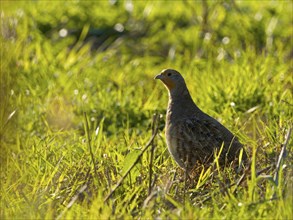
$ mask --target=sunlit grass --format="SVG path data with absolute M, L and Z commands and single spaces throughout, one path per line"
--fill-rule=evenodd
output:
M 0 132 L 1 146 L 0 156 L 1 170 L 1 219 L 53 219 L 161 218 L 188 219 L 207 218 L 246 219 L 265 218 L 292 219 L 292 138 L 286 136 L 292 124 L 292 54 L 291 27 L 292 2 L 266 2 L 262 3 L 242 1 L 234 3 L 209 1 L 207 6 L 202 2 L 183 2 L 169 3 L 161 1 L 137 2 L 105 1 L 97 3 L 89 2 L 54 2 L 50 5 L 43 1 L 24 4 L 1 3 L 1 128 Z M 187 179 L 170 156 L 166 147 L 164 132 L 164 116 L 168 98 L 166 89 L 152 78 L 162 69 L 167 67 L 178 69 L 183 75 L 194 100 L 201 109 L 219 120 L 237 135 L 245 146 L 251 160 L 242 181 L 238 182 L 241 177 L 228 168 L 223 170 L 216 166 L 198 170 L 198 174 L 192 179 Z M 152 136 L 152 119 L 154 114 L 162 115 L 155 140 L 151 192 L 149 178 L 151 146 L 136 160 Z M 105 198 L 132 165 L 135 165 L 106 202 Z M 287 151 L 280 166 L 276 168 L 278 157 L 287 139 Z M 278 171 L 278 184 L 274 178 Z M 88 123 L 85 127 L 85 115 Z

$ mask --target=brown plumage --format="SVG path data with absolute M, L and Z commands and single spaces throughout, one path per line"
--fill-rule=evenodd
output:
M 168 89 L 169 97 L 166 120 L 166 125 L 165 129 L 167 145 L 170 153 L 180 167 L 184 169 L 191 170 L 195 167 L 196 164 L 207 164 L 213 160 L 215 151 L 219 152 L 222 147 L 219 162 L 224 165 L 235 160 L 239 155 L 240 151 L 243 147 L 236 137 L 226 128 L 216 120 L 200 110 L 193 101 L 188 90 L 184 80 L 180 73 L 175 70 L 170 69 L 166 69 L 154 78 L 156 79 L 160 79 Z M 243 150 L 243 159 L 246 159 L 246 154 Z

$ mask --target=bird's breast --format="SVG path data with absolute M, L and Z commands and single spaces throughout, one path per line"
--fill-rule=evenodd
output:
M 185 153 L 181 151 L 184 151 L 183 146 L 180 146 L 180 142 L 178 142 L 178 138 L 175 138 L 176 136 L 174 129 L 171 128 L 174 126 L 170 125 L 170 127 L 166 128 L 166 139 L 168 150 L 171 155 L 179 166 L 183 168 L 185 167 L 184 163 L 183 162 L 183 158 Z

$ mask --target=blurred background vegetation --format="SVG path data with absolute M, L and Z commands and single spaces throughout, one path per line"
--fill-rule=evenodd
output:
M 25 216 L 42 218 L 46 217 L 46 209 L 51 206 L 49 217 L 59 215 L 62 209 L 62 204 L 66 204 L 74 194 L 86 172 L 84 167 L 90 166 L 86 158 L 76 165 L 78 159 L 88 153 L 84 140 L 83 112 L 86 112 L 90 120 L 90 128 L 94 135 L 97 128 L 103 131 L 100 137 L 95 139 L 96 156 L 101 162 L 106 155 L 113 157 L 103 164 L 104 169 L 120 170 L 127 165 L 124 161 L 125 156 L 136 147 L 141 147 L 150 135 L 151 118 L 154 112 L 164 114 L 167 103 L 167 93 L 160 83 L 154 82 L 153 77 L 164 68 L 173 68 L 178 70 L 184 75 L 195 102 L 204 110 L 221 121 L 240 136 L 245 144 L 259 146 L 262 154 L 260 161 L 271 163 L 276 161 L 284 135 L 292 123 L 292 1 L 238 1 L 232 0 L 210 1 L 129 1 L 110 0 L 108 1 L 1 1 L 1 91 L 0 128 L 1 150 L 0 154 L 2 191 L 1 214 L 4 218 Z M 167 172 L 166 167 L 176 166 L 170 159 L 166 159 L 167 165 L 159 158 L 155 166 L 163 172 Z M 63 175 L 64 185 L 74 187 L 69 193 L 55 182 Z M 169 158 L 162 140 L 158 144 L 161 153 L 165 158 Z M 111 179 L 115 182 L 119 176 L 113 171 Z M 28 206 L 28 210 L 39 210 L 31 213 L 20 210 Z M 73 183 L 69 181 L 73 175 L 77 180 Z M 77 172 L 83 173 L 81 177 L 74 176 Z M 66 157 L 66 163 L 60 162 L 62 157 Z M 57 163 L 59 171 L 52 170 Z M 4 206 L 9 211 L 2 211 Z

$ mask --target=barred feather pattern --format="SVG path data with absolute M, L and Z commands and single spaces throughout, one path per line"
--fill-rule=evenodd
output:
M 190 170 L 197 164 L 205 164 L 213 160 L 215 151 L 219 152 L 223 144 L 222 151 L 220 155 L 220 163 L 222 164 L 233 161 L 243 146 L 231 132 L 219 123 L 215 122 L 213 118 L 200 119 L 197 117 L 193 117 L 178 121 L 170 126 L 167 125 L 168 129 L 166 129 L 167 144 L 170 153 L 180 167 Z M 205 115 L 206 117 L 210 116 Z

